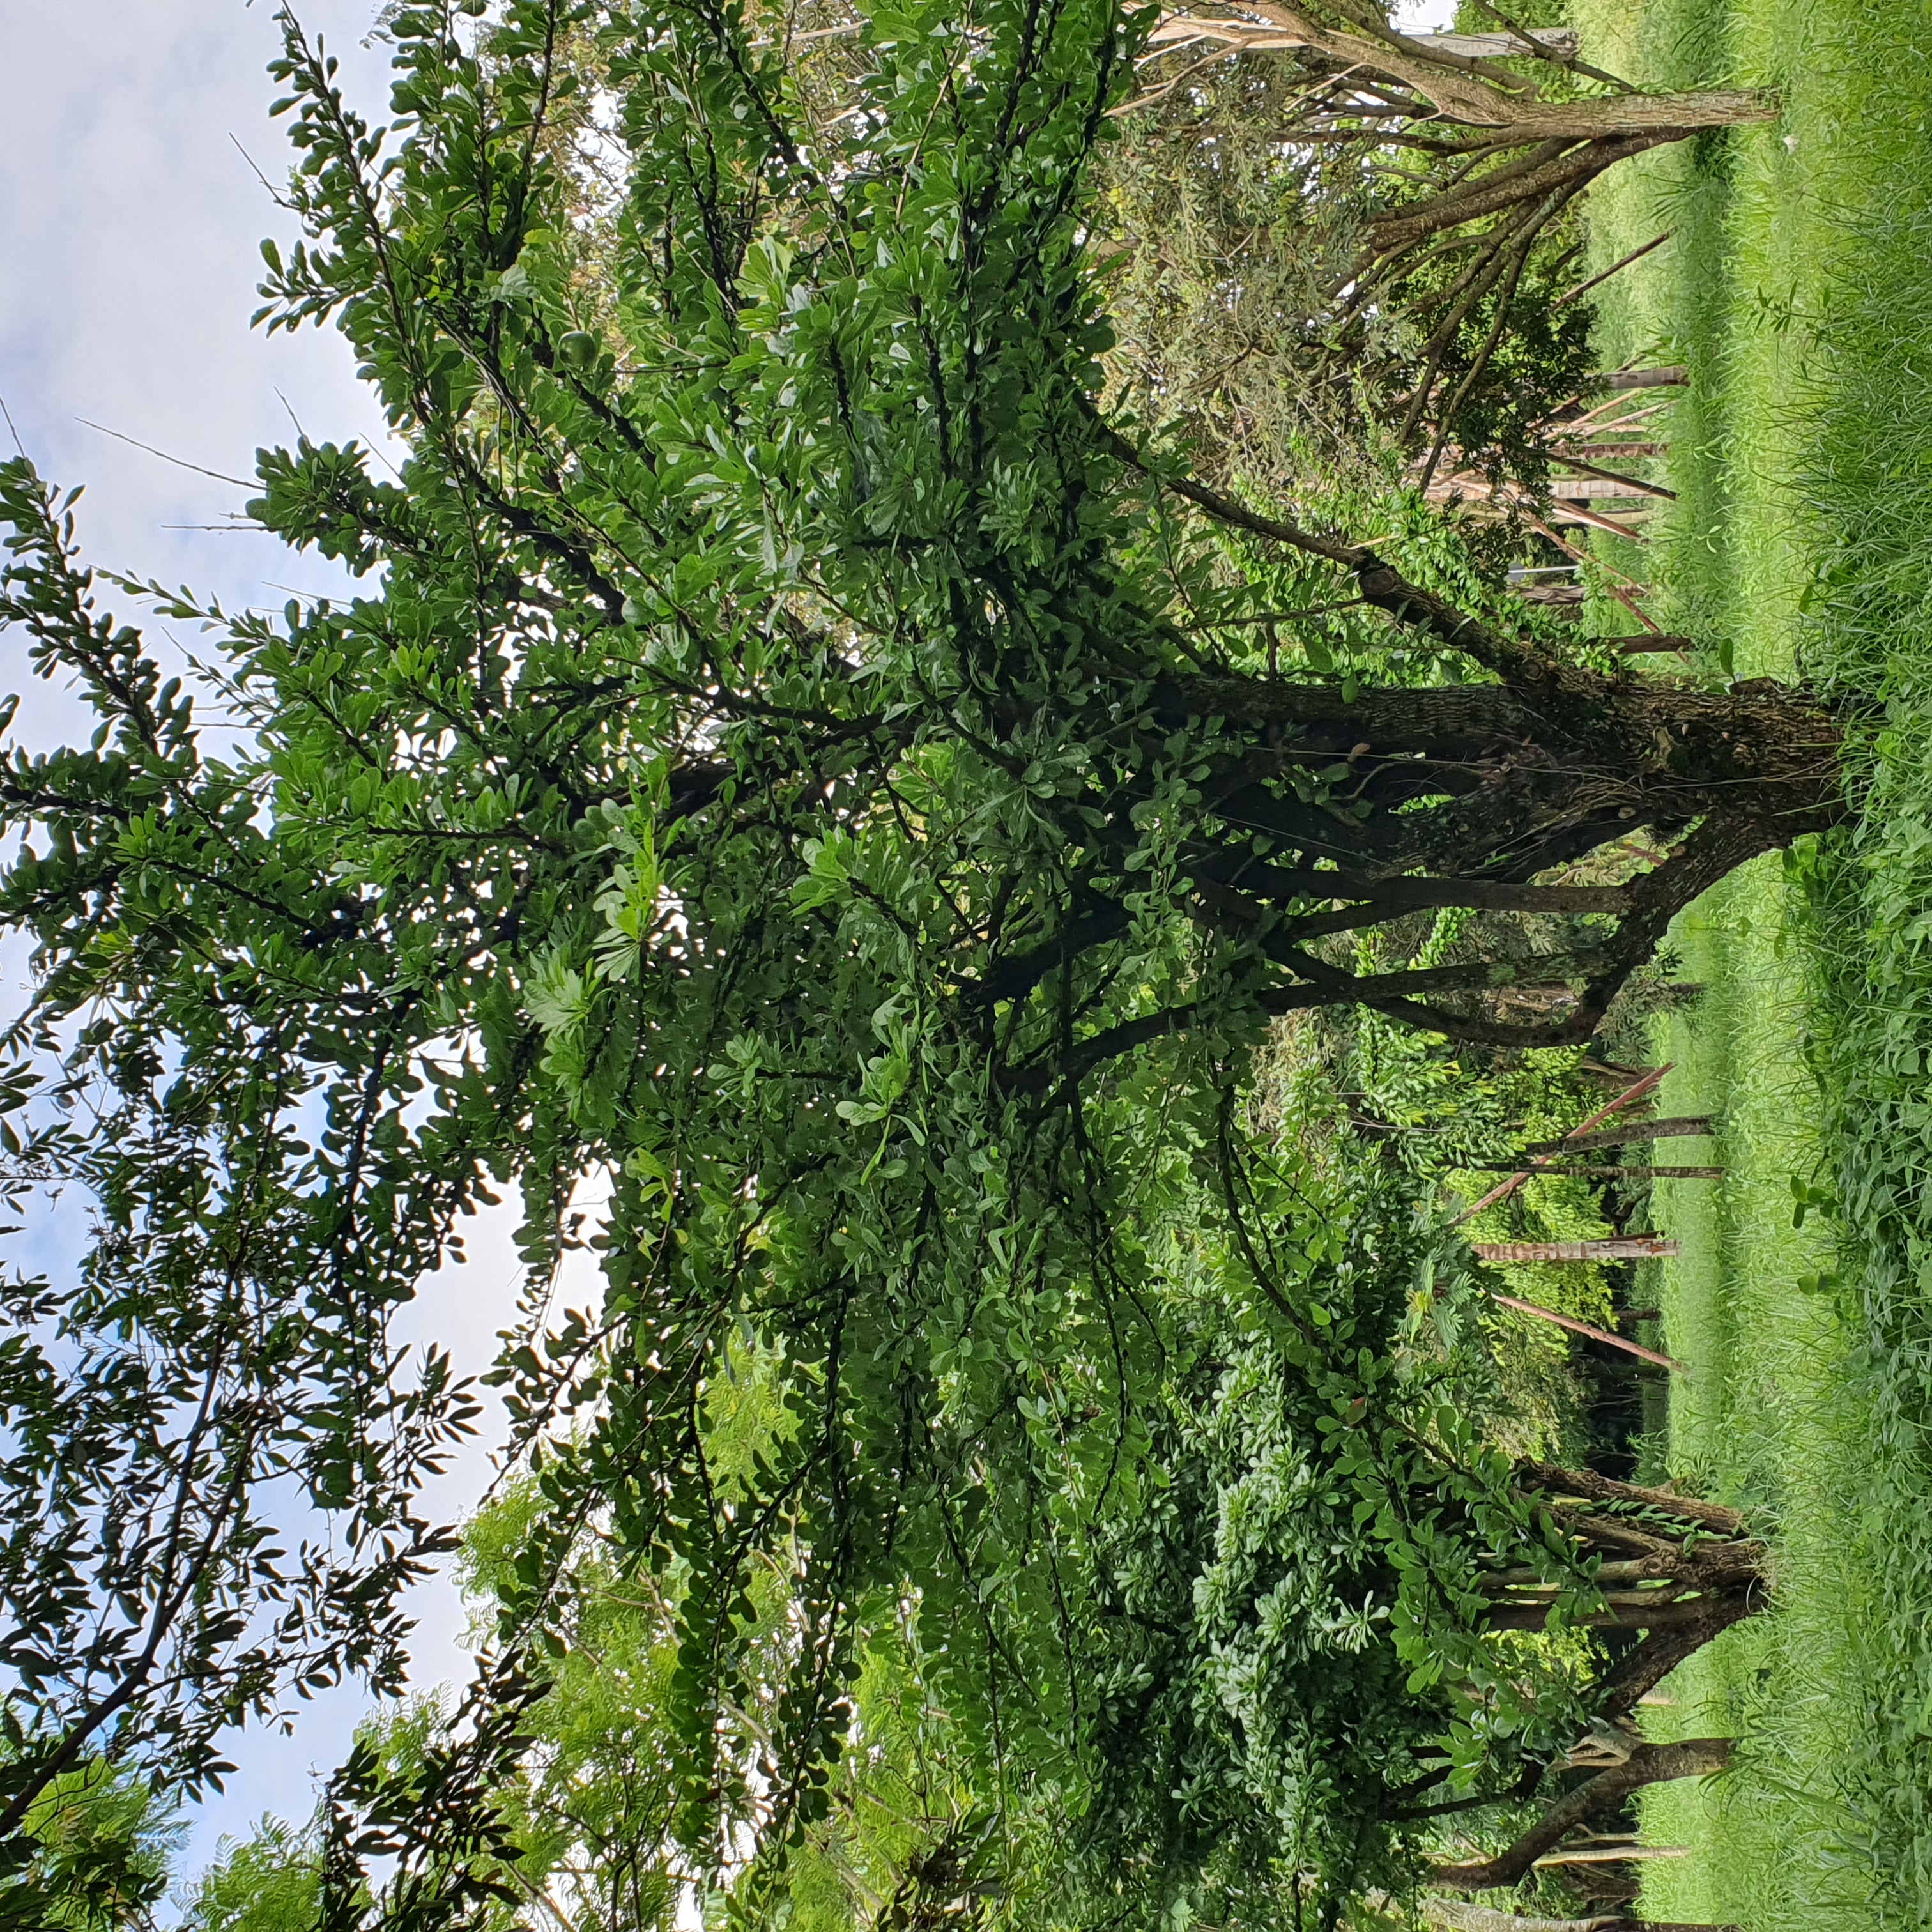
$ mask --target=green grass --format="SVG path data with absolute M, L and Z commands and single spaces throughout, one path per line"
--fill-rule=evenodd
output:
M 1600 333 L 1608 358 L 1684 360 L 1694 382 L 1673 413 L 1670 479 L 1680 497 L 1644 556 L 1669 625 L 1708 638 L 1738 676 L 1805 674 L 1886 709 L 1855 759 L 1868 811 L 1856 828 L 1807 856 L 1793 882 L 1775 860 L 1746 868 L 1686 914 L 1675 935 L 1686 975 L 1708 990 L 1659 1045 L 1677 1063 L 1665 1108 L 1718 1114 L 1724 1183 L 1667 1190 L 1660 1216 L 1685 1248 L 1664 1287 L 1666 1346 L 1695 1371 L 1673 1390 L 1667 1460 L 1776 1525 L 1777 1605 L 1680 1671 L 1650 1720 L 1659 1735 L 1724 1732 L 1741 1739 L 1737 1770 L 1710 1787 L 1660 1789 L 1646 1800 L 1646 1834 L 1691 1855 L 1646 1866 L 1645 1910 L 1655 1918 L 1738 1922 L 1757 1931 L 1932 1924 L 1932 16 L 1856 0 L 1577 0 L 1591 60 L 1653 86 L 1760 83 L 1781 89 L 1780 122 L 1664 150 L 1606 179 L 1592 197 L 1592 251 L 1602 266 L 1668 226 L 1674 243 L 1608 285 Z M 1837 1197 L 1831 1224 L 1792 1228 L 1793 1176 Z M 1802 1279 L 1835 1270 L 1840 1285 L 1808 1293 Z

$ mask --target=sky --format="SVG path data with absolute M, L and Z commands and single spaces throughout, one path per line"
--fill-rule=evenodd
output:
M 258 446 L 294 441 L 296 422 L 315 440 L 383 441 L 381 414 L 356 382 L 346 348 L 333 333 L 268 337 L 250 328 L 265 235 L 289 242 L 295 226 L 256 177 L 284 178 L 290 153 L 266 110 L 276 94 L 264 70 L 280 44 L 270 0 L 7 0 L 0 11 L 0 392 L 21 442 L 46 478 L 86 485 L 79 524 L 91 560 L 128 574 L 212 592 L 231 608 L 340 590 L 331 567 L 257 535 L 220 528 L 251 493 L 136 448 L 108 430 L 203 469 L 247 479 Z M 303 1707 L 295 1737 L 244 1732 L 229 1752 L 241 1773 L 192 1815 L 183 1868 L 204 1864 L 224 1833 L 244 1834 L 265 1810 L 304 1818 L 314 1802 L 310 1772 L 338 1761 L 365 1700 L 352 1690 Z M 469 1264 L 433 1279 L 404 1320 L 399 1340 L 434 1337 L 471 1373 L 486 1365 L 516 1301 L 516 1268 L 507 1208 L 472 1226 Z M 299 0 L 300 17 L 339 56 L 350 92 L 372 111 L 386 103 L 386 50 L 364 46 L 376 0 Z M 414 1676 L 425 1685 L 466 1672 L 456 1592 L 446 1582 L 422 1592 Z M 74 735 L 77 706 L 26 676 L 22 646 L 0 639 L 0 692 L 27 689 L 16 734 L 29 743 Z M 472 1504 L 489 1472 L 480 1446 L 440 1484 L 430 1508 L 447 1518 Z M 0 953 L 0 1002 L 11 1010 L 22 981 L 18 956 Z M 81 1207 L 62 1203 L 54 1235 L 80 1245 Z
M 274 92 L 264 69 L 279 45 L 271 0 L 11 0 L 0 12 L 0 392 L 22 444 L 46 478 L 86 485 L 80 526 L 92 557 L 125 573 L 212 592 L 232 608 L 340 590 L 341 581 L 320 560 L 292 555 L 265 536 L 223 527 L 250 492 L 200 472 L 248 478 L 258 446 L 293 441 L 297 426 L 316 440 L 384 441 L 380 415 L 355 380 L 350 355 L 334 334 L 266 336 L 250 329 L 263 236 L 290 241 L 294 226 L 263 185 L 286 175 L 290 152 L 266 111 Z M 304 1707 L 294 1737 L 244 1732 L 231 1750 L 241 1773 L 192 1815 L 183 1869 L 204 1864 L 224 1833 L 244 1834 L 264 1810 L 304 1817 L 313 1802 L 312 1773 L 338 1761 L 363 1701 L 350 1691 Z M 400 1339 L 435 1338 L 470 1372 L 485 1366 L 515 1301 L 516 1276 L 508 1206 L 474 1228 L 467 1264 L 427 1282 Z M 349 92 L 372 112 L 386 99 L 386 51 L 366 44 L 375 0 L 298 0 L 301 18 L 340 58 Z M 422 1592 L 413 1676 L 424 1686 L 463 1674 L 460 1604 L 446 1582 Z M 72 725 L 72 701 L 32 684 L 16 730 L 31 742 Z M 451 1516 L 472 1504 L 489 1472 L 480 1446 L 441 1483 L 431 1506 Z M 1448 26 L 1448 0 L 1421 0 L 1400 14 L 1412 30 Z M 0 692 L 27 685 L 20 646 L 0 643 Z M 0 954 L 5 993 L 18 991 L 20 964 Z

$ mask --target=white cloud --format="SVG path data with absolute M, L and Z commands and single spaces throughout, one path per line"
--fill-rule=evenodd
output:
M 285 174 L 290 153 L 266 111 L 272 92 L 264 69 L 279 40 L 269 7 L 234 0 L 66 0 L 57 8 L 8 8 L 0 16 L 0 106 L 10 136 L 0 158 L 0 383 L 28 449 L 49 475 L 90 482 L 86 527 L 94 547 L 124 568 L 261 599 L 265 576 L 286 579 L 298 567 L 267 540 L 167 529 L 220 521 L 245 493 L 164 464 L 81 427 L 84 417 L 208 468 L 248 478 L 256 446 L 292 436 L 278 389 L 313 432 L 334 435 L 380 431 L 380 418 L 356 386 L 347 350 L 332 334 L 266 338 L 250 330 L 264 234 L 287 238 L 292 224 L 250 170 L 244 147 L 272 180 Z M 307 0 L 304 21 L 325 34 L 358 94 L 379 104 L 386 96 L 385 50 L 362 46 L 372 12 L 369 0 Z

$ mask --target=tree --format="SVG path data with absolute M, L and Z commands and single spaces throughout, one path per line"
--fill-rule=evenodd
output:
M 1569 304 L 1579 196 L 1604 171 L 1660 144 L 1772 116 L 1772 100 L 1750 90 L 1649 95 L 1587 64 L 1574 32 L 1526 32 L 1495 15 L 1506 31 L 1478 36 L 1403 34 L 1372 0 L 1296 8 L 1271 4 L 1166 10 L 1141 55 L 1142 92 L 1114 112 L 1129 116 L 1129 140 L 1106 168 L 1119 187 L 1110 232 L 1133 259 L 1126 280 L 1153 314 L 1184 303 L 1201 344 L 1142 325 L 1130 346 L 1156 368 L 1192 360 L 1192 397 L 1250 460 L 1267 453 L 1267 429 L 1284 417 L 1319 426 L 1346 448 L 1374 424 L 1420 464 L 1425 485 L 1448 448 L 1492 477 L 1523 468 L 1538 485 L 1547 469 L 1527 434 L 1538 418 L 1576 397 L 1588 366 L 1587 312 Z
M 1242 1096 L 1272 1017 L 1354 1003 L 1475 1041 L 1542 1042 L 1587 1036 L 1666 921 L 1700 889 L 1752 854 L 1830 825 L 1843 811 L 1838 722 L 1804 692 L 1712 688 L 1594 668 L 1486 603 L 1432 526 L 1384 552 L 1242 505 L 1108 418 L 1095 360 L 1109 340 L 1082 222 L 1084 168 L 1127 92 L 1142 29 L 1106 0 L 873 14 L 856 38 L 860 106 L 813 122 L 811 63 L 776 17 L 658 0 L 515 0 L 486 26 L 437 6 L 394 15 L 398 125 L 373 130 L 342 98 L 324 52 L 286 22 L 292 197 L 309 238 L 266 253 L 272 327 L 334 320 L 409 449 L 399 481 L 337 445 L 263 453 L 256 515 L 296 546 L 341 560 L 368 585 L 352 602 L 290 604 L 279 620 L 201 608 L 184 594 L 119 586 L 214 629 L 213 682 L 168 687 L 144 641 L 99 609 L 64 500 L 20 463 L 8 471 L 12 619 L 44 674 L 74 679 L 103 719 L 100 742 L 8 762 L 0 803 L 24 842 L 3 888 L 8 918 L 32 934 L 41 978 L 11 1039 L 26 1154 L 92 1162 L 104 1208 L 92 1268 L 190 1284 L 202 1382 L 169 1384 L 188 1448 L 155 1455 L 194 1516 L 204 1580 L 185 1596 L 152 1534 L 133 1552 L 142 1604 L 192 1604 L 200 1634 L 178 1670 L 29 1685 L 49 1763 L 100 1741 L 191 1777 L 244 1712 L 278 1708 L 291 1682 L 353 1667 L 392 1682 L 394 1589 L 436 1544 L 410 1496 L 464 1399 L 433 1366 L 410 1394 L 383 1313 L 455 1239 L 458 1216 L 513 1180 L 526 1209 L 530 1318 L 505 1354 L 514 1431 L 544 1505 L 506 1584 L 500 1646 L 446 1737 L 400 1768 L 359 1749 L 332 1793 L 322 1853 L 329 1922 L 367 1911 L 365 1852 L 392 1850 L 413 1923 L 488 1907 L 514 1850 L 493 1796 L 572 1638 L 566 1584 L 588 1533 L 626 1574 L 676 1580 L 666 1828 L 700 1867 L 742 1863 L 746 1826 L 775 1862 L 826 1816 L 861 1664 L 864 1605 L 910 1594 L 961 1747 L 1086 1815 L 1093 1725 L 1086 1672 L 1136 1666 L 1116 1627 L 1106 1553 L 1156 1506 L 1214 1350 L 1264 1363 L 1310 1479 L 1346 1480 L 1345 1576 L 1397 1618 L 1398 1660 L 1450 1688 L 1372 1692 L 1432 1792 L 1447 1774 L 1493 1802 L 1492 1740 L 1526 1763 L 1615 1687 L 1582 1664 L 1498 1730 L 1458 1687 L 1494 1679 L 1511 1626 L 1482 1585 L 1490 1552 L 1556 1592 L 1528 1619 L 1558 1624 L 1596 1605 L 1595 1551 L 1467 1438 L 1408 1325 L 1454 1302 L 1454 1250 L 1413 1231 L 1398 1195 L 1298 1207 Z M 344 1515 L 362 1569 L 316 1568 L 299 1618 L 264 1624 L 289 1587 L 220 1498 L 260 1494 L 263 1471 Z M 593 30 L 625 187 L 592 234 L 572 219 L 577 191 L 546 137 L 579 81 L 562 52 Z M 1332 1922 L 1370 1870 L 1413 1875 L 1388 1792 L 1312 1813 Z M 1352 971 L 1335 944 L 1421 908 L 1512 916 L 1513 952 L 1487 952 L 1480 919 L 1452 963 Z M 789 1424 L 724 1485 L 706 1402 L 748 1345 L 773 1351 Z M 586 1176 L 608 1178 L 594 1307 L 551 1312 Z M 1588 889 L 1538 881 L 1637 826 L 1670 849 L 1655 868 Z M 264 1351 L 236 1398 L 233 1462 L 193 1435 L 239 1332 Z M 64 1616 L 94 1614 L 87 1565 L 118 1546 L 84 1511 Z M 753 1585 L 782 1556 L 784 1641 L 768 1642 Z M 1550 985 L 1554 1022 L 1498 1016 L 1491 996 Z M 742 1744 L 733 1717 L 755 1682 L 770 1720 Z M 26 1467 L 9 1506 L 38 1524 L 40 1465 Z M 104 1437 L 113 1411 L 91 1388 L 73 1420 Z M 92 1305 L 47 1291 L 19 1326 Z M 55 1126 L 35 1096 L 64 1093 L 82 1125 Z
M 712 1873 L 692 1859 L 672 1829 L 674 1727 L 670 1720 L 680 1579 L 626 1576 L 591 1533 L 583 1538 L 560 1582 L 571 1640 L 565 1653 L 545 1660 L 544 1696 L 530 1707 L 520 1749 L 500 1764 L 488 1797 L 506 1833 L 498 1855 L 471 1858 L 469 1876 L 494 1924 L 531 1925 L 549 1932 L 659 1932 L 704 1906 Z M 787 1923 L 815 1932 L 943 1923 L 993 1877 L 983 1854 L 998 1836 L 998 1885 L 1004 1893 L 1019 1878 L 1012 1821 L 976 1805 L 974 1788 L 983 1769 L 958 1750 L 922 1679 L 918 1635 L 905 1606 L 884 1598 L 866 1607 L 850 1743 L 832 1774 L 830 1809 L 794 1850 L 776 1897 Z M 306 1832 L 268 1818 L 248 1842 L 227 1844 L 193 1892 L 187 1922 L 194 1932 L 275 1932 L 314 1927 L 322 1910 L 326 1806 Z M 460 1750 L 461 1705 L 445 1690 L 365 1724 L 358 1744 L 406 1816 L 416 1813 L 435 1764 Z M 477 1514 L 464 1533 L 463 1580 L 475 1634 L 486 1644 L 515 1585 L 515 1560 L 545 1504 L 532 1484 L 519 1480 Z M 750 1350 L 707 1400 L 707 1438 L 726 1475 L 784 1429 L 772 1357 Z M 763 1642 L 782 1648 L 792 1598 L 788 1570 L 771 1563 L 752 1583 Z M 732 1714 L 736 1749 L 752 1746 L 772 1714 L 760 1699 L 770 1678 L 748 1683 L 746 1705 Z M 418 1874 L 409 1868 L 410 1845 L 400 1871 L 357 1907 L 395 1912 Z
M 1686 1654 L 1757 1605 L 1763 1552 L 1731 1511 L 1577 1472 L 1500 1460 L 1451 1402 L 1473 1388 L 1466 1336 L 1449 1359 L 1423 1366 L 1400 1196 L 1372 1171 L 1308 1199 L 1308 1174 L 1255 1201 L 1265 1273 L 1231 1255 L 1210 1222 L 1175 1228 L 1165 1278 L 1150 1287 L 1172 1356 L 1142 1480 L 1054 1546 L 1055 1622 L 1046 1634 L 1001 1624 L 1006 1710 L 997 1749 L 973 1735 L 989 1718 L 987 1664 L 932 1607 L 946 1580 L 928 1575 L 917 1599 L 880 1590 L 851 1607 L 856 1672 L 838 1744 L 814 1780 L 824 1797 L 775 1843 L 767 1790 L 804 1574 L 782 1545 L 750 1566 L 734 1682 L 716 1708 L 710 1802 L 677 1806 L 679 1622 L 692 1571 L 678 1562 L 640 1577 L 590 1532 L 556 1570 L 543 1694 L 481 1766 L 464 1726 L 429 1705 L 364 1740 L 334 1838 L 401 1855 L 397 1876 L 356 1907 L 327 1924 L 382 1924 L 467 1895 L 519 1925 L 668 1924 L 686 1887 L 722 1891 L 736 1916 L 832 1928 L 971 1917 L 1056 1928 L 1098 1922 L 1334 1924 L 1350 1899 L 1412 1889 L 1442 1820 L 1519 1813 L 1549 1786 L 1540 1811 L 1493 1860 L 1434 1867 L 1437 1883 L 1510 1885 L 1567 1834 L 1648 1782 L 1720 1768 L 1724 1741 L 1649 1746 L 1628 1725 L 1635 1702 Z M 708 1386 L 700 1427 L 728 1508 L 789 1431 L 778 1357 L 751 1349 Z M 483 1631 L 499 1627 L 548 1506 L 527 1483 L 473 1525 L 467 1540 Z M 1623 1633 L 1627 1648 L 1604 1657 L 1580 1635 L 1592 1628 Z M 722 1811 L 734 1844 L 722 1859 L 710 1838 Z
M 214 1863 L 201 1874 L 188 1900 L 183 1923 L 194 1932 L 292 1932 L 295 1928 L 314 1926 L 320 1900 L 320 1861 L 308 1836 L 272 1816 L 266 1816 L 248 1840 L 224 1841 Z
M 1093 1802 L 1084 1809 L 1083 1868 L 1101 1920 L 1333 1927 L 1352 1899 L 1412 1896 L 1418 1876 L 1472 1889 L 1516 1884 L 1576 1826 L 1616 1808 L 1641 1784 L 1721 1768 L 1727 1745 L 1648 1746 L 1631 1725 L 1636 1702 L 1685 1656 L 1762 1604 L 1764 1550 L 1731 1511 L 1543 1464 L 1510 1464 L 1480 1438 L 1467 1301 L 1449 1298 L 1443 1310 L 1462 1331 L 1433 1363 L 1418 1361 L 1429 1315 L 1412 1298 L 1418 1258 L 1388 1180 L 1369 1172 L 1312 1200 L 1306 1173 L 1258 1194 L 1249 1223 L 1268 1245 L 1242 1270 L 1194 1234 L 1199 1270 L 1174 1342 L 1176 1367 L 1149 1462 L 1159 1481 L 1102 1539 L 1089 1584 L 1102 1631 L 1088 1644 Z M 1520 1816 L 1513 1842 L 1486 1862 L 1444 1858 L 1436 1833 L 1446 1818 L 1490 1829 Z M 1303 1324 L 1270 1322 L 1243 1274 L 1307 1311 Z M 1619 1633 L 1615 1649 L 1579 1640 L 1586 1629 Z

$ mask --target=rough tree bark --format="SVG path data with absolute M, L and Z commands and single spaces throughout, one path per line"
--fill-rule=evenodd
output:
M 1337 72 L 1394 82 L 1422 98 L 1442 123 L 1503 133 L 1511 144 L 1550 140 L 1574 141 L 1669 130 L 1668 139 L 1706 128 L 1774 118 L 1775 100 L 1758 90 L 1718 90 L 1652 95 L 1625 88 L 1606 98 L 1552 101 L 1541 99 L 1532 81 L 1501 63 L 1504 57 L 1528 58 L 1569 70 L 1581 67 L 1577 41 L 1560 34 L 1468 36 L 1408 36 L 1365 10 L 1361 33 L 1329 28 L 1274 0 L 1244 0 L 1235 12 L 1251 16 L 1252 25 L 1176 10 L 1166 15 L 1150 38 L 1150 47 L 1164 51 L 1220 50 L 1230 54 L 1294 50 L 1324 56 Z
M 1472 1250 L 1483 1262 L 1492 1264 L 1550 1262 L 1567 1263 L 1672 1258 L 1679 1252 L 1676 1242 L 1658 1236 L 1648 1234 L 1599 1239 L 1564 1241 L 1474 1243 Z
M 1741 1538 L 1748 1533 L 1745 1520 L 1738 1511 L 1698 1497 L 1681 1495 L 1672 1490 L 1625 1484 L 1593 1471 L 1573 1469 L 1533 1460 L 1519 1466 L 1517 1474 L 1526 1486 L 1546 1491 L 1553 1498 L 1574 1497 L 1600 1503 L 1626 1503 L 1666 1512 L 1727 1538 Z
M 1762 1608 L 1768 1600 L 1767 1550 L 1736 1512 L 1702 1500 L 1624 1484 L 1592 1472 L 1527 1462 L 1517 1472 L 1524 1493 L 1538 1497 L 1561 1528 L 1574 1538 L 1580 1558 L 1594 1558 L 1605 1607 L 1577 1621 L 1588 1627 L 1642 1631 L 1641 1640 L 1620 1659 L 1601 1688 L 1600 1715 L 1622 1719 L 1678 1664 L 1730 1626 Z M 1528 1572 L 1497 1572 L 1484 1586 L 1496 1600 L 1489 1618 L 1494 1627 L 1528 1630 L 1543 1628 L 1558 1592 Z M 1646 1511 L 1642 1522 L 1610 1512 L 1630 1504 Z M 1670 1517 L 1684 1527 L 1673 1532 Z

